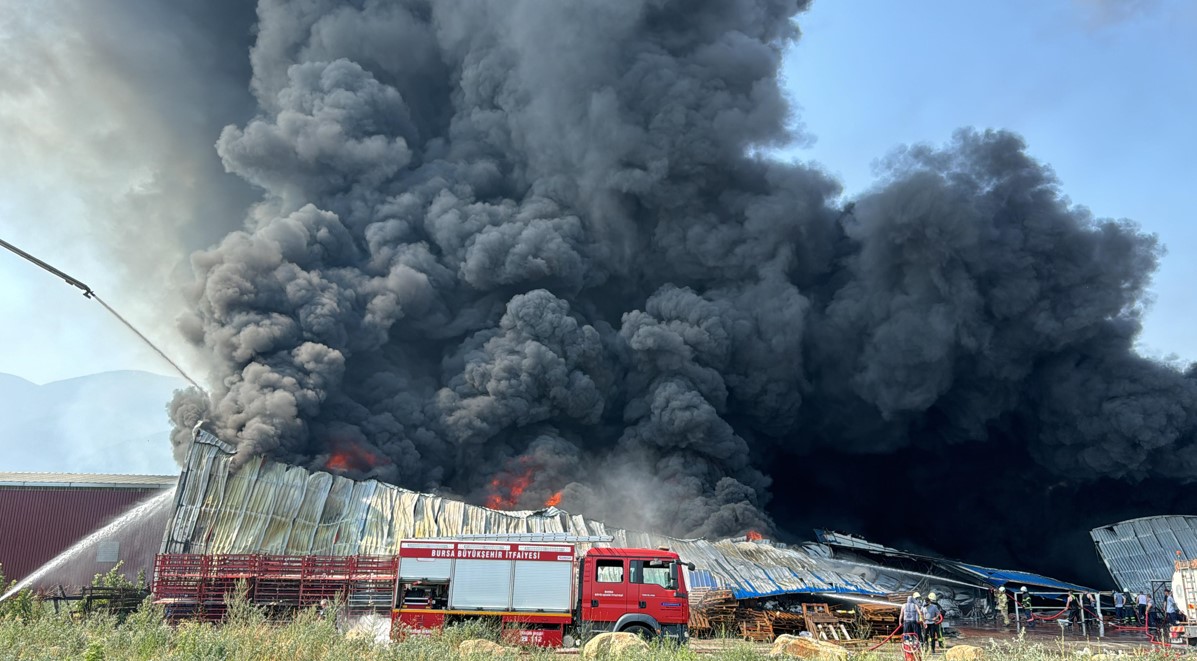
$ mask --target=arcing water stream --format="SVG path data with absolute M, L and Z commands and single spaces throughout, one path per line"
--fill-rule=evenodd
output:
M 106 525 L 92 533 L 67 549 L 13 586 L 0 597 L 1 602 L 32 584 L 51 571 L 81 556 L 84 552 L 94 548 L 99 543 L 122 531 L 127 527 L 151 515 L 160 508 L 167 508 L 172 506 L 177 487 L 172 488 L 139 503 Z

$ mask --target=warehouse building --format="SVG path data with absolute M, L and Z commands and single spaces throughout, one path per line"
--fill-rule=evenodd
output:
M 0 472 L 0 564 L 7 581 L 24 579 L 86 538 L 86 546 L 77 550 L 69 560 L 37 577 L 30 587 L 43 592 L 54 590 L 61 586 L 68 591 L 89 584 L 95 574 L 107 572 L 122 561 L 120 572 L 131 578 L 140 570 L 150 571 L 174 502 L 164 495 L 175 486 L 178 476 Z M 136 505 L 156 498 L 161 506 L 140 515 L 114 530 L 103 529 Z

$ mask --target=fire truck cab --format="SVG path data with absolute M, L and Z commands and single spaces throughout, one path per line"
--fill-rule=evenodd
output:
M 474 618 L 493 618 L 501 622 L 504 638 L 510 643 L 551 647 L 579 643 L 595 633 L 611 631 L 633 632 L 646 638 L 665 637 L 683 642 L 688 640 L 689 602 L 682 562 L 675 552 L 659 549 L 592 548 L 579 557 L 573 544 L 492 541 L 408 540 L 400 543 L 399 566 L 392 611 L 393 633 L 397 636 L 426 634 L 451 622 Z

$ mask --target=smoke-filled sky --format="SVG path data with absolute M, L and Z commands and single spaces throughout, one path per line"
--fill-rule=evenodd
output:
M 0 194 L 6 236 L 119 293 L 134 317 L 179 353 L 211 392 L 180 394 L 171 406 L 181 437 L 200 416 L 241 451 L 485 502 L 500 493 L 514 506 L 535 507 L 560 490 L 567 510 L 680 535 L 732 535 L 754 527 L 787 537 L 818 524 L 992 564 L 1014 564 L 1094 581 L 1094 568 L 1069 562 L 1088 527 L 1131 515 L 1193 510 L 1197 381 L 1189 369 L 1186 231 L 1193 130 L 1170 102 L 1193 108 L 1193 58 L 1183 58 L 1194 16 L 1177 3 L 1006 5 L 1001 9 L 818 5 L 806 16 L 796 0 L 604 2 L 311 2 L 302 6 L 263 0 L 254 19 L 238 3 L 131 6 L 111 14 L 66 1 L 9 16 L 5 43 L 23 56 L 4 81 L 3 136 L 18 156 Z M 1168 364 L 1133 351 L 1146 310 L 1153 324 L 1140 353 L 1178 355 Z M 13 222 L 11 211 L 64 216 L 62 223 Z M 1169 280 L 1151 284 L 1158 265 L 1176 263 Z

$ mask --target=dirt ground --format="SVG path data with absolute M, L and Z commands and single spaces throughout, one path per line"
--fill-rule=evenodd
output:
M 1105 636 L 1099 636 L 1098 631 L 1089 626 L 1083 636 L 1078 627 L 1062 627 L 1054 621 L 1038 623 L 1035 627 L 1027 629 L 1024 635 L 1026 640 L 1052 646 L 1059 645 L 1067 649 L 1078 651 L 1087 649 L 1094 654 L 1101 652 L 1125 652 L 1153 646 L 1142 630 L 1105 630 Z M 945 640 L 948 646 L 967 644 L 984 647 L 992 642 L 1014 641 L 1020 634 L 1013 625 L 1009 627 L 977 625 L 949 627 Z M 737 643 L 735 640 L 691 640 L 691 648 L 700 653 L 715 653 Z M 882 652 L 887 651 L 900 652 L 900 640 L 896 637 L 877 650 Z M 875 640 L 866 643 L 845 646 L 855 651 L 875 645 Z M 770 648 L 771 644 L 760 643 L 753 645 L 765 652 Z
M 1087 649 L 1093 654 L 1122 652 L 1129 653 L 1136 649 L 1150 648 L 1152 644 L 1141 630 L 1107 630 L 1104 636 L 1098 636 L 1096 629 L 1088 628 L 1085 635 L 1071 627 L 1062 627 L 1053 621 L 1039 623 L 1025 632 L 1025 640 L 1051 646 L 1061 646 L 1066 649 L 1076 651 Z M 965 644 L 986 647 L 993 642 L 1013 641 L 1020 635 L 1013 625 L 1007 627 L 970 624 L 966 626 L 950 626 L 944 638 L 948 647 Z M 691 639 L 690 648 L 700 654 L 714 654 L 740 644 L 739 640 L 719 639 Z M 900 655 L 900 639 L 896 638 L 878 648 L 879 652 L 891 651 Z M 876 644 L 877 640 L 844 645 L 851 651 L 861 651 Z M 765 654 L 773 645 L 767 643 L 754 643 L 753 647 Z M 562 649 L 559 653 L 565 655 L 578 655 L 577 649 Z

